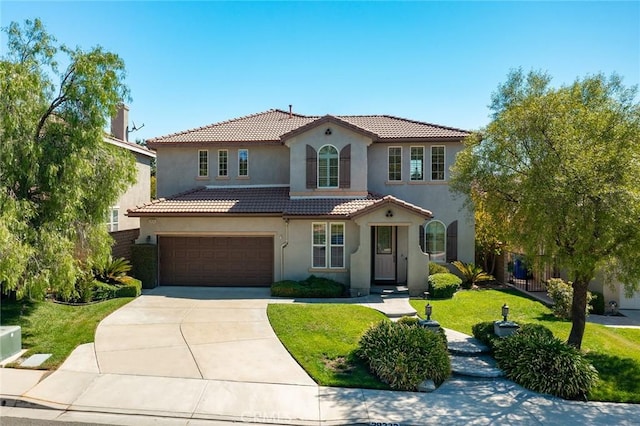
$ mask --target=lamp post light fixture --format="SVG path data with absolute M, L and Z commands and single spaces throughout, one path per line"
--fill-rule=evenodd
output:
M 502 311 L 503 321 L 506 322 L 508 321 L 507 316 L 508 318 L 509 310 L 509 306 L 505 303 L 502 307 Z
M 425 314 L 427 318 L 428 321 L 432 320 L 431 319 L 432 310 L 432 306 L 428 303 L 425 307 Z

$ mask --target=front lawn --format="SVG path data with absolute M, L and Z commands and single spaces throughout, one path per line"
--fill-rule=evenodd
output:
M 54 369 L 60 366 L 69 355 L 78 345 L 94 341 L 94 336 L 97 325 L 104 317 L 132 300 L 132 298 L 119 298 L 93 304 L 80 306 L 72 306 L 59 304 L 48 301 L 39 302 L 25 301 L 13 301 L 3 300 L 0 307 L 0 325 L 18 325 L 22 327 L 22 347 L 29 350 L 24 357 L 37 353 L 49 353 L 53 355 L 39 368 L 48 369 Z
M 372 309 L 356 305 L 336 304 L 270 304 L 267 310 L 269 320 L 277 336 L 296 360 L 319 385 L 327 386 L 390 389 L 387 385 L 379 381 L 354 354 L 361 336 L 370 326 L 386 319 L 385 315 Z
M 522 323 L 539 323 L 549 328 L 559 338 L 566 341 L 570 332 L 571 322 L 554 317 L 551 310 L 538 301 L 531 299 L 512 289 L 502 290 L 463 290 L 456 293 L 452 299 L 427 301 L 433 306 L 432 319 L 437 320 L 443 327 L 453 329 L 471 335 L 471 327 L 476 323 L 501 319 L 501 306 L 506 302 L 510 308 L 509 320 Z M 607 327 L 587 322 L 582 348 L 587 353 L 587 357 L 599 372 L 600 380 L 589 396 L 589 400 L 640 403 L 640 329 L 620 329 Z M 424 317 L 425 300 L 414 299 L 409 302 L 418 312 L 420 316 Z

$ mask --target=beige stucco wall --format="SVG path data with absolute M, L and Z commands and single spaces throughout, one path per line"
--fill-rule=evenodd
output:
M 119 209 L 119 217 L 118 230 L 120 231 L 139 228 L 140 221 L 139 218 L 126 216 L 127 210 L 132 209 L 139 205 L 141 205 L 150 201 L 150 188 L 151 158 L 142 154 L 134 153 L 136 160 L 136 166 L 137 172 L 136 179 L 136 183 L 129 187 L 125 193 L 120 197 L 116 205 Z
M 589 290 L 603 293 L 605 302 L 605 309 L 609 308 L 608 304 L 610 301 L 614 301 L 618 303 L 619 308 L 624 309 L 640 309 L 640 291 L 634 291 L 630 298 L 626 296 L 624 284 L 618 281 L 614 281 L 610 284 L 606 283 L 602 273 L 598 273 L 593 281 L 591 281 L 589 285 Z
M 289 148 L 279 145 L 251 145 L 229 144 L 230 145 L 176 147 L 166 146 L 157 149 L 157 194 L 158 198 L 167 197 L 200 186 L 251 185 L 287 185 L 289 181 Z M 249 149 L 249 177 L 238 177 L 238 149 Z M 205 178 L 198 177 L 198 152 L 203 149 L 209 150 L 209 175 Z M 228 177 L 218 177 L 218 149 L 228 149 Z
M 441 221 L 447 226 L 458 219 L 458 259 L 465 262 L 475 262 L 475 225 L 473 216 L 469 210 L 464 207 L 464 198 L 451 193 L 448 186 L 449 168 L 455 161 L 455 156 L 463 147 L 461 143 L 435 143 L 431 144 L 419 143 L 386 144 L 376 143 L 368 148 L 369 167 L 368 176 L 369 190 L 375 192 L 386 195 L 388 194 L 431 211 L 436 219 Z M 430 146 L 445 146 L 445 181 L 430 181 Z M 410 150 L 411 146 L 423 146 L 425 154 L 424 174 L 426 179 L 422 181 L 410 181 Z M 388 150 L 390 146 L 402 146 L 402 182 L 388 182 Z
M 322 195 L 344 196 L 366 194 L 367 188 L 367 146 L 371 144 L 371 139 L 334 123 L 327 123 L 311 129 L 286 141 L 286 145 L 290 148 L 291 193 L 303 195 L 319 195 L 318 192 L 322 192 Z M 311 190 L 306 188 L 306 145 L 311 145 L 317 151 L 323 146 L 328 144 L 333 145 L 339 151 L 347 145 L 351 143 L 350 181 L 350 189 L 334 189 L 329 193 L 323 189 L 319 190 L 315 189 Z M 327 128 L 331 128 L 331 135 L 325 135 Z

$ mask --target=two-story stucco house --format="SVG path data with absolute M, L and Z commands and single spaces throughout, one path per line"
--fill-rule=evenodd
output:
M 449 169 L 468 131 L 385 115 L 341 116 L 307 116 L 279 110 L 263 112 L 149 140 L 147 144 L 157 152 L 157 189 L 160 199 L 130 211 L 127 216 L 141 219 L 140 242 L 157 243 L 159 285 L 260 286 L 284 279 L 301 280 L 312 274 L 329 277 L 348 285 L 352 295 L 366 295 L 375 284 L 406 283 L 412 294 L 419 294 L 426 289 L 429 259 L 443 263 L 458 259 L 468 262 L 474 261 L 474 225 L 472 216 L 462 209 L 462 200 L 453 198 L 448 187 Z
M 154 152 L 142 146 L 128 141 L 128 106 L 121 105 L 116 116 L 111 119 L 111 134 L 104 136 L 104 142 L 128 151 L 135 156 L 137 172 L 136 177 L 136 183 L 132 185 L 122 194 L 117 202 L 113 205 L 108 213 L 107 222 L 107 227 L 114 241 L 112 248 L 112 254 L 115 258 L 122 257 L 131 260 L 131 246 L 139 236 L 140 224 L 140 219 L 136 217 L 130 217 L 126 215 L 127 210 L 150 201 L 150 189 L 151 161 L 157 156 Z

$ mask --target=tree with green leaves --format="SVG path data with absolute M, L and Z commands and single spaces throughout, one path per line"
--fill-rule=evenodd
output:
M 49 290 L 67 298 L 73 294 L 75 283 L 95 265 L 108 257 L 112 242 L 105 225 L 106 212 L 124 190 L 135 181 L 135 160 L 133 155 L 104 142 L 104 129 L 110 116 L 115 114 L 118 103 L 127 97 L 127 88 L 123 85 L 124 63 L 118 56 L 99 47 L 86 51 L 57 44 L 56 39 L 47 33 L 41 20 L 25 21 L 23 27 L 14 22 L 2 30 L 7 34 L 7 52 L 0 60 L 0 283 L 4 293 L 14 292 L 19 296 L 41 297 Z M 66 65 L 59 68 L 59 60 Z
M 482 195 L 483 207 L 488 214 L 502 221 L 499 238 L 511 246 L 520 248 L 530 255 L 538 256 L 566 271 L 573 283 L 572 326 L 568 343 L 580 349 L 584 333 L 588 285 L 598 271 L 608 271 L 631 292 L 636 288 L 640 278 L 640 108 L 636 98 L 636 88 L 625 88 L 619 76 L 589 76 L 558 88 L 551 87 L 551 78 L 545 73 L 518 71 L 511 72 L 506 82 L 493 94 L 490 106 L 493 113 L 490 125 L 468 137 L 465 149 L 458 155 L 453 172 L 452 187 L 455 192 L 470 195 L 474 190 Z

